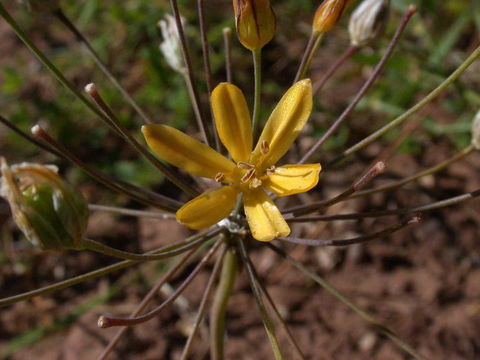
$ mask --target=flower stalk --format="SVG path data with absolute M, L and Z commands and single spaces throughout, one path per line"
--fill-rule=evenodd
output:
M 211 360 L 224 360 L 225 319 L 226 315 L 228 302 L 234 287 L 235 282 L 238 272 L 238 256 L 235 248 L 229 247 L 224 257 L 219 283 L 216 290 L 210 313 L 210 342 Z

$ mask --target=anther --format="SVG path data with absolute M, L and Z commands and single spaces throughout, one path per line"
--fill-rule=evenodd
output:
M 247 170 L 251 171 L 250 170 L 254 169 L 254 165 L 249 164 L 244 162 L 238 162 L 237 165 L 237 167 L 241 169 Z
M 254 177 L 255 173 L 255 169 L 253 168 L 249 170 L 248 171 L 241 179 L 242 184 L 243 183 L 247 183 L 249 181 Z
M 221 172 L 220 172 L 216 174 L 214 178 L 215 181 L 220 183 L 224 181 L 225 179 L 225 174 Z
M 262 140 L 261 144 L 260 145 L 260 152 L 264 155 L 266 155 L 269 151 L 270 150 L 268 142 L 266 140 Z

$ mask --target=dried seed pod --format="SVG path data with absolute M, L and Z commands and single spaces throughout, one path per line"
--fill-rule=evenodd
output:
M 364 0 L 355 10 L 352 14 L 349 24 L 349 30 L 351 42 L 352 45 L 360 47 L 364 46 L 377 37 L 384 28 L 388 18 L 389 4 L 389 0 Z
M 45 13 L 43 14 L 49 13 L 53 13 L 59 10 L 60 10 L 59 4 L 60 0 L 20 0 L 20 2 L 24 4 L 30 11 L 34 12 Z
M 312 27 L 314 33 L 324 33 L 329 31 L 337 24 L 346 8 L 355 0 L 324 0 L 317 9 L 314 18 Z
M 28 163 L 17 164 L 9 167 L 4 158 L 0 158 L 2 176 L 1 180 L 0 195 L 7 200 L 11 208 L 13 217 L 17 225 L 31 243 L 44 249 L 56 250 L 69 249 L 78 249 L 88 222 L 88 204 L 80 193 L 65 182 L 58 174 L 56 166 L 46 166 Z
M 233 0 L 233 6 L 235 15 L 237 34 L 240 41 L 243 46 L 250 50 L 256 50 L 260 49 L 268 43 L 274 37 L 276 26 L 276 20 L 275 15 L 270 5 L 270 0 Z
M 475 116 L 472 123 L 472 145 L 478 150 L 480 150 L 480 110 Z
M 167 14 L 164 19 L 159 21 L 158 24 L 161 30 L 163 41 L 160 45 L 160 49 L 164 56 L 169 66 L 176 71 L 182 73 L 186 72 L 186 66 L 182 54 L 181 47 L 180 38 L 176 24 L 175 18 L 171 15 Z M 182 24 L 185 24 L 185 21 L 182 17 Z

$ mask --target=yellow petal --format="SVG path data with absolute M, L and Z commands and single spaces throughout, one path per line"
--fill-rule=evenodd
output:
M 227 83 L 220 83 L 213 91 L 211 96 L 212 106 L 216 126 L 220 139 L 231 155 L 236 162 L 246 162 L 252 151 L 252 134 L 251 119 L 248 107 L 244 96 L 241 90 L 234 85 Z
M 312 92 L 311 81 L 308 79 L 304 79 L 293 85 L 284 95 L 272 113 L 268 121 L 252 154 L 251 163 L 256 164 L 260 172 L 266 168 L 274 164 L 286 153 L 293 143 L 309 118 L 312 107 Z M 269 150 L 267 154 L 262 154 L 262 143 L 268 143 Z
M 214 190 L 208 190 L 192 200 L 183 205 L 177 212 L 176 215 L 177 221 L 193 229 L 200 230 L 215 224 L 221 220 L 229 216 L 235 206 L 238 193 L 232 186 L 224 186 Z
M 304 192 L 309 190 L 316 186 L 319 180 L 319 173 L 321 169 L 320 164 L 304 164 L 300 165 L 286 165 L 279 167 L 277 167 L 273 173 L 267 176 L 266 180 L 263 181 L 263 185 L 278 196 L 286 196 Z
M 256 240 L 263 241 L 270 241 L 278 237 L 281 237 L 289 235 L 290 229 L 279 210 L 273 202 L 267 195 L 262 188 L 258 188 L 244 192 L 244 208 L 248 223 L 253 236 Z
M 149 147 L 163 160 L 194 175 L 202 177 L 213 178 L 220 172 L 224 173 L 226 181 L 232 181 L 232 175 L 236 168 L 235 164 L 225 157 L 206 145 L 176 129 L 168 126 L 155 124 L 156 125 L 146 125 L 141 128 Z

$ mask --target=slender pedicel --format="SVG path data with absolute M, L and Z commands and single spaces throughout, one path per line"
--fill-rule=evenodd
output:
M 64 24 L 66 28 L 74 34 L 78 41 L 82 43 L 85 47 L 87 51 L 96 63 L 97 65 L 107 77 L 110 81 L 120 92 L 125 99 L 134 109 L 143 120 L 146 123 L 153 123 L 149 117 L 146 113 L 138 104 L 128 92 L 120 83 L 107 66 L 99 56 L 92 46 L 87 38 L 83 34 L 75 25 L 66 15 L 60 8 L 59 10 L 54 13 L 57 18 Z
M 175 291 L 160 305 L 156 308 L 145 314 L 144 315 L 126 318 L 119 318 L 107 316 L 101 316 L 98 320 L 98 326 L 101 328 L 106 328 L 116 326 L 131 326 L 146 322 L 159 314 L 165 307 L 173 302 L 185 289 L 198 274 L 203 267 L 216 251 L 223 242 L 223 237 L 218 239 L 215 244 L 202 259 L 195 268 Z
M 193 74 L 193 69 L 190 56 L 184 31 L 178 7 L 177 0 L 170 0 L 170 3 L 177 27 L 183 56 L 186 67 L 185 78 L 186 84 L 188 89 L 197 123 L 198 126 L 203 139 L 207 145 L 211 146 L 211 142 L 207 133 L 205 120 L 203 114 L 200 103 L 198 92 Z
M 105 275 L 110 273 L 140 263 L 137 261 L 125 260 L 75 277 L 24 293 L 0 299 L 0 307 L 10 305 L 15 303 L 33 298 L 37 296 L 46 295 L 51 293 L 80 283 L 92 279 Z M 181 242 L 154 250 L 148 253 L 154 254 L 161 252 L 174 251 L 178 249 L 187 247 L 195 243 L 195 246 L 199 246 L 212 237 L 216 230 L 214 231 L 208 229 L 197 234 Z
M 382 238 L 390 235 L 410 225 L 417 224 L 421 222 L 421 218 L 418 214 L 401 222 L 374 233 L 347 239 L 330 239 L 326 240 L 316 239 L 307 239 L 295 237 L 288 237 L 278 238 L 278 240 L 289 242 L 296 244 L 311 246 L 345 246 L 355 244 L 362 243 L 373 240 Z
M 172 266 L 150 290 L 147 294 L 137 306 L 134 311 L 130 315 L 130 317 L 134 317 L 139 315 L 146 307 L 153 298 L 157 295 L 159 290 L 178 272 L 184 268 L 191 256 L 195 253 L 196 249 L 192 249 L 186 254 L 173 266 Z M 117 344 L 120 339 L 125 333 L 128 329 L 128 327 L 124 327 L 119 329 L 115 336 L 110 340 L 108 344 L 96 360 L 105 360 Z
M 351 114 L 354 110 L 356 106 L 371 87 L 380 74 L 396 46 L 411 17 L 415 14 L 417 10 L 415 6 L 410 6 L 405 14 L 385 53 L 375 69 L 350 104 L 340 116 L 323 135 L 320 139 L 318 139 L 309 151 L 304 155 L 300 161 L 301 164 L 309 161 L 325 142 L 342 124 Z
M 156 157 L 151 154 L 147 148 L 136 140 L 121 123 L 111 108 L 103 99 L 99 93 L 94 83 L 90 83 L 84 87 L 86 92 L 103 112 L 108 120 L 106 123 L 120 136 L 126 140 L 134 149 L 138 154 L 143 156 L 157 169 L 161 172 L 175 185 L 188 194 L 192 196 L 198 195 L 198 192 L 194 189 L 186 182 L 174 173 L 171 168 L 159 161 Z
M 149 206 L 153 206 L 165 211 L 175 211 L 178 209 L 178 205 L 174 205 L 175 200 L 169 201 L 167 197 L 161 196 L 163 201 L 153 201 L 150 199 L 139 195 L 122 187 L 118 184 L 110 180 L 109 178 L 85 165 L 80 159 L 62 145 L 55 140 L 43 129 L 39 125 L 35 125 L 31 130 L 32 134 L 46 142 L 50 146 L 62 154 L 62 157 L 67 159 L 79 167 L 86 172 L 93 178 L 103 184 L 110 189 L 115 192 L 126 195 L 138 202 Z M 164 201 L 167 204 L 163 204 Z
M 327 207 L 331 206 L 348 198 L 357 191 L 362 188 L 376 177 L 381 174 L 385 171 L 385 164 L 382 162 L 378 162 L 372 167 L 367 170 L 363 175 L 344 191 L 338 195 L 330 199 L 325 200 L 306 205 L 302 205 L 285 209 L 281 213 L 291 213 L 292 215 L 284 217 L 287 219 L 297 216 L 312 212 L 318 211 Z

